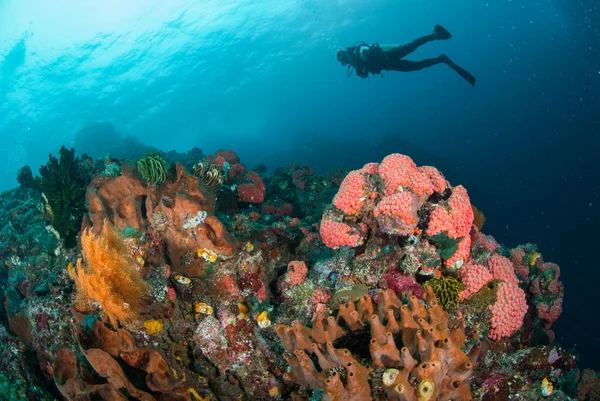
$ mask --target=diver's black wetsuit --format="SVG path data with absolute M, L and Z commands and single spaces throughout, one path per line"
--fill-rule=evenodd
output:
M 475 77 L 452 61 L 449 57 L 443 54 L 435 58 L 431 58 L 418 61 L 403 60 L 403 58 L 428 42 L 438 39 L 447 39 L 451 37 L 449 32 L 437 25 L 433 33 L 419 38 L 407 44 L 384 50 L 377 44 L 369 46 L 365 42 L 353 47 L 354 54 L 352 66 L 354 67 L 357 75 L 363 78 L 367 78 L 369 73 L 375 74 L 379 74 L 383 71 L 396 71 L 407 72 L 420 70 L 441 63 L 447 64 L 472 85 L 474 86 L 475 82 Z M 362 56 L 361 49 L 366 52 Z

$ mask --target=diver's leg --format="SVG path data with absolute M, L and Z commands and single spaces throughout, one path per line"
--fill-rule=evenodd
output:
M 440 25 L 436 25 L 432 34 L 420 37 L 411 42 L 407 44 L 398 46 L 390 49 L 385 49 L 389 54 L 394 56 L 398 58 L 402 58 L 418 49 L 421 46 L 431 41 L 436 40 L 444 40 L 449 39 L 452 37 L 449 31 L 448 31 Z
M 396 71 L 407 72 L 421 70 L 432 66 L 440 63 L 444 63 L 441 57 L 435 57 L 437 58 L 426 59 L 419 61 L 400 60 L 396 60 L 390 64 L 390 69 Z
M 476 78 L 467 71 L 456 64 L 450 58 L 445 55 L 441 55 L 438 57 L 419 61 L 399 60 L 394 60 L 390 65 L 390 70 L 405 72 L 415 71 L 430 67 L 434 65 L 442 63 L 446 64 L 456 71 L 457 73 L 473 86 L 475 85 Z
M 387 53 L 392 57 L 400 59 L 413 52 L 423 45 L 431 41 L 435 40 L 434 34 L 429 34 L 431 35 L 422 36 L 407 44 L 401 45 L 387 50 Z

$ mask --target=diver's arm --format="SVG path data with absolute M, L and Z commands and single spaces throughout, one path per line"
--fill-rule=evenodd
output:
M 356 75 L 362 78 L 367 78 L 369 73 L 364 65 L 360 65 L 362 66 L 358 67 L 355 69 Z

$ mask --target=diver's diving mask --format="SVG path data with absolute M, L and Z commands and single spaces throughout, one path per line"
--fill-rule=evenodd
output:
M 341 66 L 345 66 L 351 63 L 351 54 L 350 49 L 352 48 L 347 48 L 347 50 L 339 50 L 336 57 L 338 61 L 343 65 Z

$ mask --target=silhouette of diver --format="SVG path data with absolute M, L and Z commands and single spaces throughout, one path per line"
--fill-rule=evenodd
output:
M 369 45 L 364 42 L 357 42 L 351 47 L 346 48 L 346 50 L 339 50 L 337 54 L 337 60 L 344 66 L 348 65 L 348 77 L 354 69 L 357 75 L 362 78 L 367 78 L 369 73 L 376 74 L 380 74 L 382 70 L 407 72 L 419 70 L 438 64 L 442 63 L 446 64 L 473 86 L 475 85 L 476 78 L 466 70 L 462 68 L 455 63 L 447 56 L 443 54 L 435 58 L 426 59 L 419 61 L 414 61 L 404 60 L 403 58 L 414 51 L 421 46 L 431 41 L 438 40 L 446 40 L 452 37 L 449 31 L 439 25 L 436 25 L 432 34 L 421 37 L 405 45 L 378 45 L 380 44 Z

